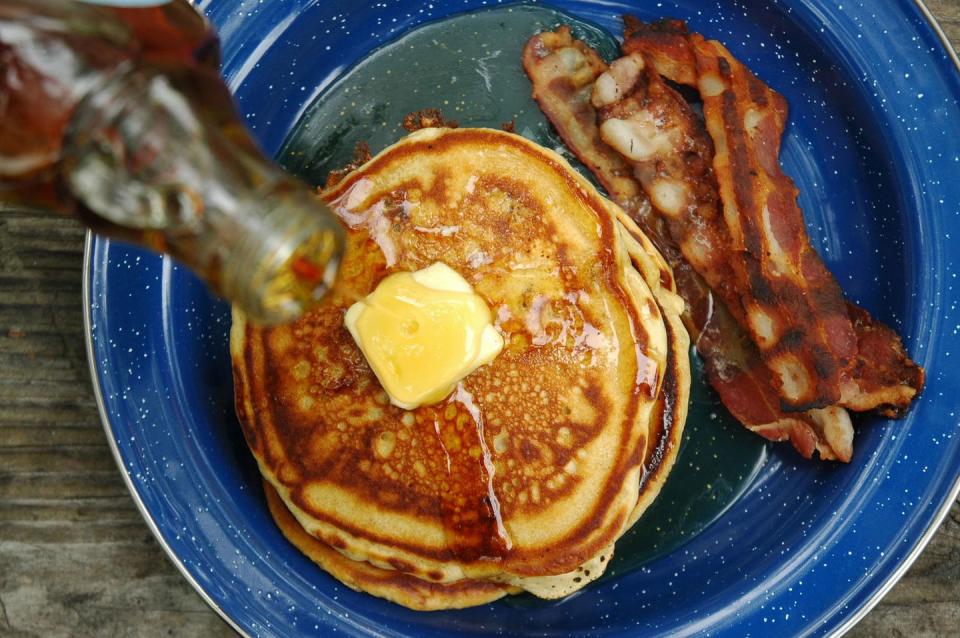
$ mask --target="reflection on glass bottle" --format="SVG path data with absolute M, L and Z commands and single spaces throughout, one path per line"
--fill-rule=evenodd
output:
M 215 290 L 263 322 L 292 320 L 323 293 L 332 278 L 343 242 L 339 223 L 307 186 L 284 172 L 261 153 L 244 126 L 217 68 L 220 53 L 215 35 L 207 22 L 184 0 L 154 1 L 152 7 L 118 8 L 59 0 L 4 0 L 0 5 L 0 207 L 45 209 L 76 217 L 99 232 L 169 253 L 192 268 Z

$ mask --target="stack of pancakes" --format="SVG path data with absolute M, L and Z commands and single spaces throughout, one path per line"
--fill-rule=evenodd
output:
M 286 537 L 325 570 L 349 586 L 415 609 L 462 608 L 524 590 L 548 599 L 567 595 L 599 576 L 609 562 L 615 541 L 634 523 L 659 492 L 679 448 L 689 390 L 688 338 L 679 318 L 682 306 L 666 263 L 637 227 L 556 154 L 513 134 L 484 129 L 424 129 L 390 147 L 322 193 L 347 228 L 347 249 L 332 291 L 315 310 L 291 325 L 266 328 L 249 323 L 235 310 L 231 341 L 238 417 L 263 476 L 271 512 Z M 506 346 L 497 358 L 469 375 L 442 403 L 406 410 L 393 406 L 343 323 L 345 310 L 393 272 L 418 270 L 441 261 L 461 274 L 487 302 Z

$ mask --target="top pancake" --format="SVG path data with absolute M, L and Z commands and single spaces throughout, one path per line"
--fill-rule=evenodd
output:
M 392 146 L 322 194 L 347 226 L 347 248 L 335 286 L 320 306 L 292 325 L 269 328 L 250 325 L 236 312 L 231 342 L 239 419 L 262 472 L 307 532 L 353 558 L 443 583 L 471 577 L 517 583 L 526 578 L 569 573 L 601 554 L 620 536 L 638 506 L 650 419 L 667 367 L 670 338 L 656 298 L 632 265 L 610 205 L 558 155 L 511 134 L 485 129 L 425 129 Z M 447 401 L 409 411 L 393 407 L 342 322 L 345 310 L 391 272 L 419 270 L 440 260 L 461 274 L 488 303 L 506 343 L 501 355 L 463 380 Z

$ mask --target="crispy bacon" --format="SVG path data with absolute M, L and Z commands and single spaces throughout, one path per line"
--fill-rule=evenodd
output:
M 852 428 L 844 410 L 787 414 L 780 409 L 780 399 L 769 382 L 769 375 L 756 348 L 719 300 L 715 299 L 709 287 L 682 257 L 680 249 L 672 239 L 663 217 L 654 213 L 639 184 L 623 160 L 601 140 L 596 123 L 596 112 L 589 100 L 594 80 L 607 69 L 597 53 L 581 42 L 572 39 L 566 26 L 556 31 L 538 34 L 527 43 L 523 58 L 525 69 L 533 84 L 533 96 L 569 147 L 594 174 L 610 195 L 639 225 L 662 253 L 673 270 L 677 288 L 686 303 L 683 319 L 706 365 L 709 380 L 732 415 L 748 428 L 771 440 L 791 440 L 799 452 L 808 458 L 818 449 L 821 458 L 849 461 L 852 451 Z
M 689 33 L 685 21 L 668 19 L 646 24 L 634 16 L 624 15 L 624 41 L 622 48 L 625 55 L 640 53 L 649 60 L 660 75 L 678 84 L 695 87 L 697 82 L 696 59 L 689 40 Z
M 773 440 L 788 440 L 807 458 L 819 447 L 821 458 L 849 460 L 852 449 L 852 425 L 845 409 L 814 410 L 796 415 L 783 414 L 779 397 L 769 382 L 770 375 L 756 347 L 736 322 L 730 311 L 743 323 L 743 307 L 727 257 L 731 251 L 712 169 L 713 145 L 694 111 L 676 91 L 668 87 L 651 65 L 645 63 L 642 54 L 631 54 L 617 60 L 595 82 L 592 101 L 598 112 L 600 137 L 633 167 L 633 174 L 650 198 L 653 208 L 684 257 L 672 260 L 693 268 L 710 287 L 700 291 L 701 281 L 686 281 L 682 287 L 688 298 L 702 298 L 712 303 L 693 322 L 698 350 L 705 360 L 709 380 L 733 414 L 756 433 Z M 722 303 L 717 303 L 712 294 L 718 295 Z
M 713 165 L 724 206 L 724 216 L 731 240 L 731 264 L 737 273 L 747 324 L 767 363 L 781 381 L 780 394 L 786 404 L 794 408 L 824 407 L 840 400 L 841 373 L 851 364 L 858 348 L 841 289 L 809 243 L 802 213 L 797 203 L 798 189 L 779 167 L 780 140 L 786 124 L 787 109 L 785 99 L 758 80 L 746 67 L 735 60 L 720 44 L 693 34 L 691 38 L 697 61 L 698 85 L 703 104 L 705 122 L 716 147 Z
M 910 359 L 896 334 L 856 305 L 846 302 L 841 310 L 836 303 L 839 288 L 807 243 L 805 234 L 798 243 L 796 228 L 803 229 L 802 215 L 796 205 L 795 186 L 779 169 L 779 145 L 786 117 L 786 107 L 782 97 L 768 88 L 747 70 L 719 43 L 705 41 L 701 36 L 689 33 L 684 22 L 676 20 L 647 24 L 626 15 L 624 51 L 642 54 L 661 75 L 675 82 L 698 87 L 704 97 L 704 113 L 714 139 L 744 141 L 743 146 L 729 145 L 727 192 L 721 191 L 724 201 L 734 213 L 743 214 L 737 192 L 759 187 L 760 194 L 773 187 L 780 195 L 772 197 L 775 205 L 760 209 L 761 221 L 765 212 L 771 224 L 763 224 L 762 231 L 787 251 L 804 276 L 814 275 L 807 286 L 818 292 L 818 281 L 826 283 L 827 298 L 813 299 L 816 304 L 825 304 L 822 326 L 826 340 L 842 351 L 855 353 L 839 374 L 839 404 L 855 411 L 876 410 L 887 417 L 901 415 L 923 387 L 924 371 Z M 844 317 L 851 323 L 855 341 L 851 347 Z M 740 163 L 741 184 L 731 177 Z M 757 197 L 746 196 L 753 202 L 755 214 Z
M 924 370 L 909 358 L 898 335 L 890 328 L 874 319 L 867 311 L 849 302 L 847 312 L 852 321 L 858 341 L 858 353 L 854 365 L 845 376 L 842 388 L 841 404 L 855 411 L 875 410 L 882 415 L 892 418 L 897 418 L 903 415 L 924 385 L 925 377 Z
M 533 96 L 557 130 L 566 145 L 594 175 L 612 198 L 624 207 L 639 210 L 650 206 L 640 185 L 631 177 L 631 170 L 624 161 L 601 141 L 597 130 L 596 113 L 590 102 L 594 80 L 606 70 L 606 64 L 598 53 L 581 41 L 572 38 L 569 27 L 561 26 L 554 32 L 544 32 L 533 36 L 526 45 L 523 54 L 523 65 L 533 85 Z
M 708 380 L 732 416 L 748 429 L 772 441 L 790 441 L 796 450 L 807 459 L 817 450 L 821 459 L 849 462 L 852 455 L 853 428 L 848 413 L 842 407 L 787 414 L 781 410 L 779 397 L 768 382 L 770 375 L 755 346 L 724 306 L 713 294 L 704 281 L 681 256 L 675 244 L 663 234 L 667 229 L 656 223 L 642 231 L 654 242 L 657 237 L 668 249 L 661 251 L 672 268 L 677 289 L 686 304 L 682 317 L 697 351 L 703 359 Z M 633 215 L 623 223 L 628 232 L 635 234 L 643 224 L 632 225 Z M 642 238 L 634 236 L 642 244 Z
M 793 225 L 772 225 L 782 231 L 778 241 L 771 236 L 771 221 L 804 222 L 796 205 L 773 207 L 783 191 L 797 191 L 779 170 L 776 148 L 771 149 L 776 173 L 785 180 L 771 197 L 762 196 L 773 189 L 754 188 L 765 170 L 773 170 L 768 160 L 763 167 L 752 165 L 751 151 L 779 145 L 777 126 L 768 127 L 768 137 L 751 146 L 743 129 L 717 131 L 717 117 L 711 118 L 709 97 L 704 104 L 708 123 L 721 148 L 716 157 L 708 136 L 683 98 L 667 86 L 653 66 L 644 62 L 644 53 L 637 52 L 618 59 L 596 81 L 592 99 L 600 114 L 600 137 L 627 161 L 658 211 L 664 214 L 672 236 L 691 265 L 702 275 L 760 347 L 769 368 L 778 373 L 780 394 L 791 409 L 823 407 L 840 399 L 840 372 L 853 355 L 852 331 L 838 286 Z M 839 305 L 840 329 L 845 321 L 851 339 L 841 357 L 833 355 L 819 328 L 832 325 L 830 318 L 817 316 Z M 783 236 L 788 234 L 798 264 L 807 266 L 805 273 L 794 267 L 792 278 L 780 246 L 787 243 Z M 721 207 L 711 163 L 716 167 L 726 202 L 732 197 L 740 205 Z M 773 267 L 763 268 L 764 257 L 773 256 Z M 734 184 L 737 192 L 724 191 L 728 184 Z M 764 201 L 752 199 L 759 192 Z M 820 296 L 814 299 L 810 287 Z
M 645 63 L 642 54 L 631 54 L 614 61 L 607 71 L 597 78 L 592 98 L 600 124 L 600 138 L 620 154 L 632 168 L 634 177 L 642 186 L 684 257 L 737 318 L 743 323 L 743 308 L 728 257 L 732 251 L 712 170 L 713 146 L 702 123 L 685 100 L 665 83 L 651 65 Z

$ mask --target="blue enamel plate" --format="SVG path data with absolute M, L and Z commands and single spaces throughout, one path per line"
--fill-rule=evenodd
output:
M 687 19 L 692 29 L 721 41 L 788 100 L 792 112 L 781 161 L 800 186 L 811 239 L 849 296 L 900 332 L 910 354 L 928 371 L 928 385 L 907 418 L 897 421 L 858 416 L 854 460 L 848 465 L 802 461 L 788 446 L 765 446 L 749 434 L 732 432 L 759 453 L 735 490 L 719 481 L 701 496 L 729 500 L 691 534 L 687 506 L 678 498 L 662 506 L 660 514 L 677 526 L 674 543 L 620 568 L 565 601 L 545 602 L 523 597 L 463 611 L 418 613 L 341 586 L 285 542 L 266 510 L 257 471 L 233 412 L 231 368 L 228 351 L 229 309 L 183 268 L 164 258 L 98 237 L 88 238 L 85 280 L 89 357 L 105 429 L 134 498 L 161 545 L 195 588 L 237 631 L 252 636 L 330 635 L 423 636 L 470 635 L 840 635 L 862 617 L 901 576 L 932 535 L 960 490 L 960 390 L 954 370 L 960 361 L 960 77 L 957 60 L 922 4 L 909 0 L 778 0 L 665 0 L 658 2 L 557 2 L 552 5 L 616 35 L 625 11 L 650 19 L 668 16 Z M 269 152 L 278 154 L 299 120 L 370 52 L 431 21 L 489 4 L 480 1 L 210 0 L 200 3 L 223 38 L 224 72 L 252 129 Z M 689 430 L 701 438 L 699 456 L 683 458 L 667 484 L 681 486 L 713 468 L 722 474 L 733 459 L 709 452 L 710 419 L 698 417 Z M 520 64 L 506 56 L 495 64 Z

